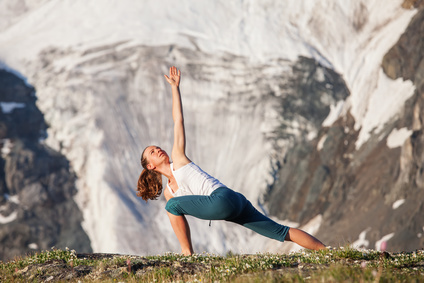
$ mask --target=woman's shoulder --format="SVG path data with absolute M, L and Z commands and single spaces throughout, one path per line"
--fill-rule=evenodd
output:
M 188 158 L 185 160 L 173 161 L 172 166 L 173 171 L 175 171 L 182 168 L 187 165 L 192 163 L 192 160 L 191 162 Z
M 186 156 L 184 152 L 181 152 L 173 150 L 171 154 L 172 162 L 173 160 L 175 170 L 191 162 L 191 160 Z

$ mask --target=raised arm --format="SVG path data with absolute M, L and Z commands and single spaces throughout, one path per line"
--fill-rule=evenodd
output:
M 190 161 L 187 157 L 185 153 L 185 149 L 186 143 L 184 123 L 183 111 L 180 92 L 179 86 L 181 77 L 181 71 L 174 67 L 170 67 L 169 76 L 164 75 L 166 79 L 171 86 L 172 92 L 172 113 L 174 124 L 174 142 L 172 151 L 171 156 L 174 163 L 174 170 L 175 170 L 189 163 Z

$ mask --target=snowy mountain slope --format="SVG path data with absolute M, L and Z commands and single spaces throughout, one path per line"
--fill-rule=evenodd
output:
M 367 133 L 377 125 L 387 121 L 387 116 L 395 114 L 393 108 L 388 114 L 375 117 L 367 113 L 368 106 L 377 107 L 369 98 L 373 93 L 377 96 L 386 91 L 376 84 L 381 80 L 384 85 L 389 84 L 379 72 L 379 66 L 382 56 L 396 41 L 415 11 L 408 11 L 400 8 L 401 1 L 392 1 L 383 5 L 381 1 L 303 1 L 299 3 L 295 1 L 284 2 L 272 1 L 259 2 L 255 1 L 234 1 L 229 3 L 217 1 L 198 3 L 194 1 L 183 1 L 176 5 L 171 1 L 158 4 L 154 1 L 143 1 L 136 3 L 129 1 L 109 1 L 105 2 L 65 1 L 49 1 L 26 13 L 26 17 L 3 32 L 1 38 L 3 44 L 0 50 L 5 62 L 17 69 L 21 69 L 22 60 L 33 60 L 45 46 L 70 47 L 76 48 L 83 52 L 87 47 L 105 45 L 125 41 L 130 45 L 144 44 L 152 46 L 167 44 L 176 44 L 181 47 L 198 48 L 208 53 L 219 52 L 227 52 L 263 62 L 273 58 L 281 58 L 295 60 L 298 55 L 312 56 L 325 65 L 331 66 L 344 76 L 353 95 L 344 110 L 350 109 L 357 121 L 356 128 L 365 127 L 358 142 L 358 147 L 367 137 Z M 393 87 L 412 94 L 413 89 L 412 85 L 393 82 Z
M 168 91 L 162 77 L 169 65 L 174 64 L 183 69 L 183 98 L 187 117 L 190 157 L 226 184 L 243 193 L 257 205 L 268 184 L 272 183 L 276 157 L 274 145 L 266 139 L 280 124 L 278 101 L 268 94 L 284 97 L 292 66 L 300 54 L 309 57 L 341 73 L 351 94 L 346 102 L 325 101 L 333 110 L 326 121 L 329 126 L 337 117 L 350 111 L 355 119 L 355 128 L 360 130 L 357 148 L 367 141 L 370 131 L 383 124 L 397 114 L 402 104 L 413 93 L 414 87 L 410 82 L 388 80 L 380 70 L 381 58 L 398 38 L 415 12 L 400 9 L 401 1 L 249 1 L 211 1 L 207 2 L 185 1 L 164 1 L 159 4 L 154 1 L 43 1 L 21 15 L 19 20 L 4 24 L 5 28 L 0 34 L 0 57 L 3 62 L 25 75 L 36 88 L 40 107 L 50 125 L 48 143 L 61 151 L 68 157 L 79 177 L 78 203 L 85 216 L 84 227 L 89 235 L 95 251 L 151 253 L 177 249 L 176 241 L 172 236 L 171 229 L 163 212 L 163 201 L 146 205 L 135 199 L 133 189 L 140 169 L 137 165 L 140 152 L 148 144 L 159 143 L 169 150 L 171 140 Z M 198 249 L 221 253 L 229 250 L 250 252 L 259 251 L 267 242 L 258 236 L 255 241 L 247 241 L 245 230 L 218 223 L 205 230 L 205 222 L 197 222 L 192 226 Z M 294 136 L 301 136 L 300 121 L 292 121 L 288 128 Z M 278 153 L 281 158 L 291 141 L 280 139 L 275 141 L 283 151 Z M 318 129 L 309 128 L 309 140 L 316 136 Z M 148 244 L 135 240 L 140 234 L 149 239 Z

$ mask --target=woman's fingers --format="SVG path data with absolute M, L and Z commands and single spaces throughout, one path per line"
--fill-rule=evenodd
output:
M 172 66 L 170 69 L 170 75 L 175 75 L 179 76 L 181 72 L 182 71 L 178 70 L 175 66 Z
M 182 71 L 178 70 L 175 66 L 171 66 L 169 72 L 169 76 L 165 75 L 164 76 L 166 79 L 171 85 L 176 84 L 178 86 L 180 80 L 181 72 Z

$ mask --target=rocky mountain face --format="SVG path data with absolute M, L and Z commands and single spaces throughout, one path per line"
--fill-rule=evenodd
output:
M 75 182 L 76 178 L 65 157 L 44 144 L 41 140 L 46 138 L 46 125 L 43 115 L 36 105 L 35 89 L 14 74 L 5 70 L 0 70 L 0 143 L 1 147 L 0 168 L 0 259 L 5 260 L 34 251 L 49 249 L 54 246 L 62 248 L 70 248 L 91 251 L 90 241 L 81 227 L 82 215 L 73 198 L 76 192 Z
M 357 132 L 354 127 L 354 120 L 350 114 L 340 118 L 332 126 L 320 128 L 317 137 L 311 142 L 300 140 L 285 156 L 276 177 L 277 181 L 270 189 L 266 198 L 271 213 L 283 219 L 288 218 L 304 224 L 316 215 L 322 214 L 322 223 L 317 235 L 331 245 L 341 245 L 347 242 L 354 243 L 357 247 L 379 248 L 379 240 L 384 239 L 388 242 L 388 248 L 393 251 L 412 250 L 424 247 L 424 162 L 423 148 L 424 140 L 423 130 L 424 100 L 424 8 L 413 18 L 405 32 L 383 58 L 382 67 L 386 75 L 393 79 L 401 78 L 412 81 L 416 88 L 414 95 L 404 104 L 402 112 L 385 125 L 382 131 L 373 134 L 367 143 L 356 149 Z M 403 129 L 411 133 L 404 143 L 394 146 L 390 145 L 391 135 Z

